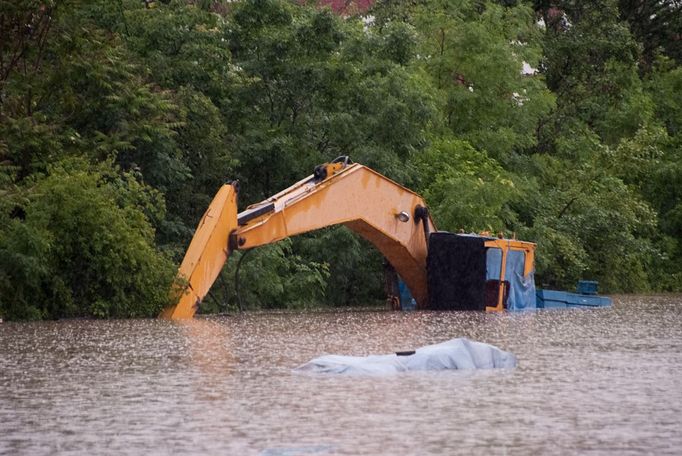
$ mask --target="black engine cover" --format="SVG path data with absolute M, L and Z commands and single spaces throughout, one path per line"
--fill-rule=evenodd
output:
M 475 236 L 459 235 L 447 232 L 433 232 L 429 238 L 427 268 L 429 299 L 429 309 L 436 310 L 485 310 L 486 255 L 485 238 Z

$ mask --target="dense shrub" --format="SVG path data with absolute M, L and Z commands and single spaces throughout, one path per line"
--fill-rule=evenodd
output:
M 93 171 L 80 160 L 50 167 L 47 176 L 37 176 L 25 185 L 22 192 L 23 204 L 13 207 L 13 214 L 3 213 L 0 229 L 0 312 L 10 318 L 114 317 L 154 316 L 170 301 L 169 288 L 174 276 L 174 264 L 154 247 L 154 231 L 142 208 L 155 208 L 156 192 L 141 185 L 127 175 L 120 176 L 101 165 Z

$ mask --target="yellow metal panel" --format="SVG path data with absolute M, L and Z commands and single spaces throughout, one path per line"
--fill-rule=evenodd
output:
M 201 220 L 181 265 L 179 269 L 178 276 L 187 282 L 187 286 L 178 303 L 165 309 L 159 317 L 173 319 L 192 318 L 198 305 L 205 296 L 216 279 L 229 255 L 228 246 L 228 240 L 230 232 L 237 228 L 237 192 L 233 185 L 223 185 L 214 198 Z
M 298 183 L 266 201 L 275 205 L 274 211 L 253 220 L 238 229 L 239 249 L 246 249 L 271 243 L 289 237 L 332 225 L 343 224 L 373 243 L 391 263 L 409 287 L 420 308 L 425 308 L 428 301 L 426 270 L 427 244 L 422 223 L 414 219 L 415 208 L 419 205 L 425 206 L 425 202 L 418 195 L 370 169 L 354 163 L 321 182 Z M 403 211 L 410 215 L 410 221 L 401 222 L 396 215 Z M 430 231 L 436 230 L 430 218 L 426 221 Z
M 486 247 L 500 248 L 502 252 L 502 262 L 500 270 L 500 287 L 498 293 L 498 304 L 494 307 L 486 306 L 486 311 L 496 312 L 500 312 L 504 310 L 503 300 L 504 280 L 506 273 L 506 259 L 508 250 L 517 250 L 525 252 L 524 275 L 528 274 L 534 270 L 534 255 L 536 244 L 531 242 L 521 241 L 514 239 L 502 239 L 492 239 L 485 242 Z

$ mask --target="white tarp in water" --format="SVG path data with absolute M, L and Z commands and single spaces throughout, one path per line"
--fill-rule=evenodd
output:
M 477 342 L 464 338 L 457 338 L 441 343 L 427 346 L 416 349 L 414 354 L 406 356 L 400 356 L 396 354 L 384 355 L 375 355 L 363 357 L 355 356 L 327 355 L 316 358 L 298 367 L 296 371 L 302 372 L 348 374 L 385 374 L 410 371 L 417 371 L 455 369 L 476 369 L 509 368 L 516 367 L 517 361 L 515 355 L 488 344 Z

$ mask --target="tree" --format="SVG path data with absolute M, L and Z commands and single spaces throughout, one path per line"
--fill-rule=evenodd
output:
M 430 1 L 419 4 L 414 13 L 415 21 L 421 37 L 419 50 L 420 61 L 433 79 L 443 103 L 442 109 L 443 123 L 451 132 L 504 163 L 513 154 L 530 150 L 537 144 L 537 124 L 553 107 L 554 99 L 547 89 L 541 76 L 532 74 L 534 68 L 539 67 L 541 30 L 535 25 L 532 9 L 524 5 L 509 7 L 473 1 L 454 3 L 450 2 Z
M 403 47 L 393 46 L 410 38 L 406 31 L 364 32 L 359 21 L 340 19 L 327 10 L 298 7 L 281 0 L 241 1 L 232 12 L 233 27 L 230 42 L 234 64 L 241 69 L 241 83 L 230 102 L 235 113 L 227 117 L 232 133 L 232 146 L 240 162 L 239 171 L 246 198 L 250 201 L 262 199 L 288 185 L 292 176 L 301 176 L 311 172 L 314 166 L 340 155 L 348 155 L 402 181 L 410 178 L 400 164 L 425 145 L 424 131 L 431 117 L 431 98 L 422 78 L 404 67 L 411 55 L 407 49 L 396 55 L 388 51 Z
M 546 34 L 543 66 L 545 70 L 548 87 L 557 94 L 557 108 L 545 132 L 546 149 L 558 152 L 554 138 L 567 139 L 588 135 L 594 131 L 606 144 L 615 145 L 623 138 L 629 137 L 651 119 L 653 106 L 648 96 L 643 92 L 637 69 L 639 49 L 626 24 L 620 21 L 616 4 L 609 0 L 605 0 L 590 8 L 582 4 L 568 1 L 560 4 L 567 9 L 559 14 L 567 19 L 569 25 L 560 27 L 548 27 Z
M 529 227 L 518 230 L 523 237 L 536 240 L 538 244 L 538 276 L 540 281 L 554 287 L 570 288 L 578 279 L 589 277 L 599 280 L 605 291 L 623 290 L 628 291 L 639 291 L 648 289 L 650 281 L 647 271 L 648 262 L 655 253 L 650 240 L 656 223 L 656 214 L 639 194 L 620 179 L 614 171 L 619 162 L 607 147 L 601 146 L 592 151 L 591 158 L 577 166 L 568 160 L 545 155 L 533 157 L 528 165 L 533 167 L 536 175 L 534 188 L 529 186 L 524 195 L 525 214 L 521 209 L 520 220 L 531 220 Z
M 621 18 L 627 21 L 633 34 L 642 45 L 642 56 L 643 70 L 651 70 L 657 56 L 662 53 L 676 60 L 678 64 L 682 61 L 682 5 L 679 1 L 669 0 L 646 1 L 642 0 L 619 0 L 618 4 Z
M 151 189 L 141 185 L 131 176 L 118 174 L 115 170 L 102 165 L 93 169 L 81 160 L 62 162 L 49 168 L 49 175 L 41 178 L 35 175 L 22 190 L 24 203 L 0 214 L 0 313 L 10 318 L 117 317 L 154 316 L 174 299 L 169 292 L 175 269 L 171 262 L 154 247 L 154 232 L 144 211 L 164 211 L 159 195 Z
M 416 167 L 421 171 L 422 192 L 440 229 L 455 232 L 462 230 L 469 232 L 489 231 L 495 234 L 513 226 L 515 217 L 509 203 L 520 196 L 514 181 L 514 176 L 502 168 L 498 162 L 491 158 L 484 152 L 478 151 L 465 141 L 452 139 L 443 139 L 433 143 L 431 147 L 417 159 Z
M 314 3 L 283 0 L 120 2 L 67 0 L 39 1 L 0 2 L 0 313 L 9 318 L 32 317 L 153 315 L 166 301 L 172 277 L 168 255 L 178 262 L 206 206 L 224 180 L 241 180 L 240 206 L 260 201 L 310 173 L 316 165 L 344 154 L 423 194 L 440 229 L 502 232 L 538 242 L 538 281 L 568 289 L 580 277 L 597 278 L 608 291 L 679 290 L 682 277 L 682 157 L 682 140 L 679 2 L 603 1 L 378 0 L 365 17 L 341 17 Z M 381 300 L 381 255 L 345 228 L 332 227 L 256 251 L 242 262 L 243 303 L 249 308 L 361 305 Z M 223 270 L 223 285 L 233 286 L 235 261 Z M 203 310 L 225 309 L 218 292 Z

